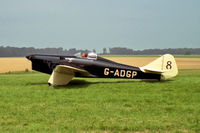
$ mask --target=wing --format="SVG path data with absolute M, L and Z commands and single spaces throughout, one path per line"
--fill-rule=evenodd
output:
M 82 76 L 86 76 L 85 77 L 91 76 L 91 75 L 88 71 L 74 67 L 70 66 L 62 65 L 57 65 L 59 66 L 55 66 L 57 67 L 53 70 L 59 73 L 67 74 L 71 74 L 71 72 L 75 73 L 73 74 L 78 73 Z
M 63 85 L 67 85 L 75 75 L 77 73 L 82 76 L 84 77 L 88 77 L 92 75 L 87 71 L 82 69 L 81 69 L 69 66 L 63 65 L 57 65 L 50 77 L 48 82 L 49 84 L 54 86 Z

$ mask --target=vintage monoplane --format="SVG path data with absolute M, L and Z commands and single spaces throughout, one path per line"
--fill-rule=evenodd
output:
M 48 81 L 48 84 L 54 86 L 62 85 L 66 85 L 71 81 L 73 77 L 77 77 L 98 78 L 118 78 L 141 79 L 157 79 L 158 81 L 163 80 L 165 80 L 173 77 L 177 75 L 178 73 L 176 62 L 173 56 L 169 54 L 166 54 L 160 57 L 149 64 L 145 66 L 141 67 L 137 67 L 118 63 L 101 57 L 94 53 L 83 53 L 82 56 L 73 56 L 53 55 L 49 55 L 35 54 L 27 56 L 25 57 L 28 59 L 32 62 L 32 69 L 41 72 L 46 73 L 51 75 Z

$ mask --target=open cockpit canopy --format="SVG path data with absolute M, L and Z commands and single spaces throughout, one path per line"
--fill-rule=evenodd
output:
M 89 52 L 89 53 L 84 52 L 82 53 L 80 52 L 74 55 L 74 56 L 82 58 L 85 58 L 93 60 L 97 60 L 97 54 L 93 52 Z

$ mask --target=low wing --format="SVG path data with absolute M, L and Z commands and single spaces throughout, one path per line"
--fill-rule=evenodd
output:
M 54 86 L 61 85 L 67 85 L 75 75 L 77 73 L 82 76 L 85 77 L 92 76 L 85 70 L 69 66 L 63 65 L 59 65 L 57 66 L 56 67 L 51 75 L 49 80 L 48 82 L 49 84 Z
M 160 74 L 168 71 L 164 70 L 156 69 L 146 67 L 142 67 L 140 68 L 143 72 L 148 73 L 156 73 Z
M 91 75 L 88 71 L 74 67 L 70 66 L 63 65 L 60 65 L 56 66 L 57 67 L 53 70 L 56 72 L 66 74 L 68 74 L 75 73 L 73 74 L 78 73 L 82 76 L 86 76 L 85 77 L 91 76 Z

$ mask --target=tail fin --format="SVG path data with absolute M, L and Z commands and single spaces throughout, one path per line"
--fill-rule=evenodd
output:
M 143 72 L 150 73 L 160 73 L 161 75 L 161 80 L 165 80 L 176 76 L 178 74 L 178 70 L 176 62 L 173 56 L 169 54 L 166 54 L 162 56 L 155 60 L 149 64 L 145 66 L 140 68 Z

